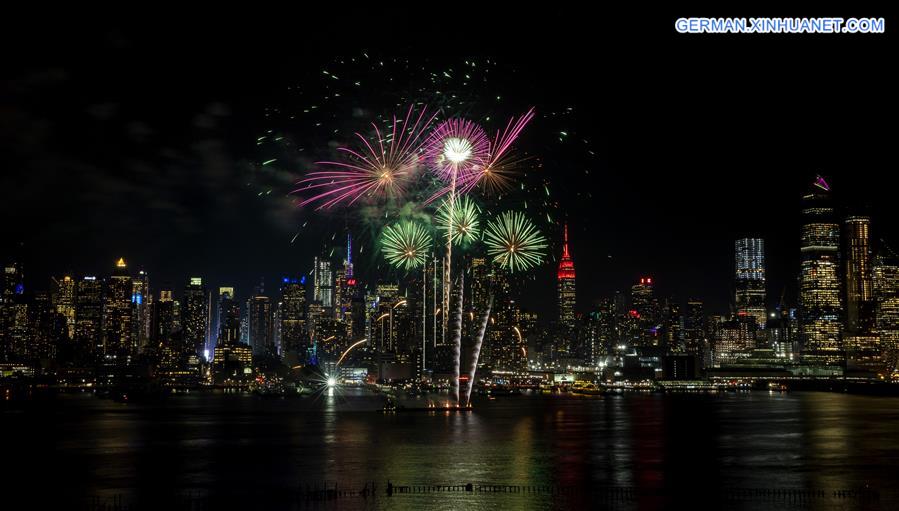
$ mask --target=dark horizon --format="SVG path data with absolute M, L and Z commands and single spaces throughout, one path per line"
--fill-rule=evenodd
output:
M 548 18 L 540 37 L 484 42 L 384 45 L 376 40 L 348 35 L 326 53 L 316 41 L 328 39 L 337 23 L 326 23 L 297 37 L 285 23 L 242 27 L 172 24 L 163 33 L 151 26 L 84 30 L 50 24 L 29 39 L 27 26 L 5 37 L 29 42 L 29 53 L 5 68 L 0 135 L 3 145 L 3 217 L 3 257 L 20 240 L 27 246 L 26 277 L 31 288 L 45 288 L 51 275 L 67 273 L 108 275 L 118 257 L 149 272 L 153 289 L 169 284 L 179 294 L 189 276 L 202 276 L 210 286 L 231 285 L 244 298 L 262 276 L 273 287 L 281 276 L 307 273 L 317 252 L 330 245 L 334 219 L 290 206 L 290 183 L 305 171 L 300 158 L 269 176 L 259 164 L 270 156 L 255 141 L 272 126 L 303 142 L 310 161 L 327 153 L 329 143 L 346 141 L 365 118 L 393 113 L 397 107 L 376 88 L 332 107 L 326 114 L 288 125 L 272 118 L 270 108 L 301 108 L 313 96 L 334 89 L 322 73 L 342 56 L 403 59 L 414 68 L 441 69 L 471 59 L 495 61 L 497 78 L 475 95 L 502 88 L 504 101 L 473 115 L 511 117 L 535 105 L 539 115 L 518 144 L 544 164 L 536 177 L 545 178 L 570 225 L 571 248 L 578 275 L 578 311 L 649 274 L 658 284 L 658 295 L 705 301 L 708 312 L 726 312 L 733 299 L 733 240 L 744 235 L 766 239 L 769 307 L 777 303 L 783 290 L 794 304 L 799 255 L 800 197 L 817 174 L 825 175 L 843 207 L 873 216 L 873 238 L 899 245 L 889 204 L 899 179 L 888 171 L 896 162 L 885 120 L 896 114 L 895 79 L 884 64 L 894 52 L 891 36 L 686 36 L 673 32 L 673 16 L 654 16 L 642 28 L 602 22 L 603 31 L 589 32 L 586 20 L 563 32 L 569 20 L 557 15 Z M 553 243 L 553 257 L 534 273 L 539 293 L 524 297 L 524 304 L 549 319 L 556 313 L 554 280 L 562 228 L 557 221 L 542 224 Z M 413 84 L 418 70 L 393 76 Z M 307 96 L 298 98 L 286 88 L 299 86 Z M 359 264 L 369 281 L 378 275 Z M 311 122 L 323 120 L 327 133 Z

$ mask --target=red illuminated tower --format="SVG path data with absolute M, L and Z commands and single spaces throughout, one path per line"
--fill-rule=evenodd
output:
M 575 267 L 569 251 L 567 224 L 564 227 L 562 257 L 559 264 L 558 273 L 559 320 L 562 326 L 569 327 L 574 327 L 575 311 Z

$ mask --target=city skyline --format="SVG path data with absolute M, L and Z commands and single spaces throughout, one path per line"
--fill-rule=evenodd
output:
M 887 245 L 873 250 L 869 217 L 839 215 L 828 180 L 817 175 L 803 196 L 798 277 L 801 294 L 794 303 L 781 296 L 775 308 L 767 308 L 765 240 L 757 237 L 734 240 L 734 300 L 729 314 L 709 314 L 701 296 L 682 299 L 658 292 L 652 276 L 640 277 L 627 294 L 596 296 L 579 306 L 575 292 L 575 270 L 566 223 L 561 244 L 555 314 L 535 314 L 520 306 L 521 297 L 536 290 L 507 270 L 474 255 L 464 257 L 463 274 L 469 274 L 471 322 L 463 330 L 475 334 L 474 314 L 481 315 L 489 294 L 494 325 L 483 350 L 486 366 L 523 370 L 558 363 L 590 366 L 611 353 L 619 342 L 638 350 L 658 348 L 699 357 L 702 368 L 737 363 L 759 350 L 771 350 L 778 359 L 825 365 L 850 363 L 873 368 L 896 357 L 893 335 L 899 324 L 891 299 L 897 292 L 891 274 L 897 258 Z M 399 278 L 388 273 L 368 283 L 354 274 L 352 236 L 347 234 L 344 254 L 315 256 L 311 273 L 300 278 L 284 277 L 266 293 L 264 278 L 243 298 L 230 286 L 212 286 L 201 277 L 189 277 L 182 288 L 155 284 L 144 269 L 134 269 L 120 256 L 107 276 L 50 276 L 50 291 L 31 291 L 22 260 L 10 259 L 4 264 L 3 298 L 4 357 L 10 361 L 29 353 L 53 353 L 57 348 L 43 343 L 24 350 L 22 342 L 35 342 L 49 335 L 31 329 L 16 314 L 21 303 L 30 318 L 47 298 L 73 344 L 125 360 L 153 351 L 153 343 L 171 347 L 176 333 L 190 355 L 223 363 L 220 352 L 247 344 L 255 356 L 317 362 L 319 356 L 335 356 L 358 338 L 370 339 L 378 352 L 424 354 L 416 365 L 435 372 L 448 331 L 432 328 L 427 318 L 439 314 L 439 303 L 428 298 L 439 289 L 436 278 L 429 293 L 427 272 L 423 281 L 409 273 Z M 317 345 L 323 339 L 335 339 L 333 349 Z
M 790 303 L 798 303 L 801 299 L 799 286 L 782 285 L 778 290 L 766 284 L 766 261 L 771 261 L 766 252 L 764 237 L 736 238 L 731 242 L 737 244 L 737 275 L 736 283 L 729 287 L 723 286 L 712 294 L 730 293 L 730 302 L 710 308 L 715 299 L 671 287 L 651 271 L 637 271 L 626 279 L 633 281 L 647 275 L 654 275 L 656 285 L 663 284 L 664 293 L 683 303 L 695 298 L 702 298 L 709 312 L 723 314 L 746 309 L 740 301 L 759 300 L 745 297 L 752 293 L 745 288 L 756 284 L 744 284 L 754 278 L 761 282 L 759 291 L 754 294 L 762 297 L 760 303 L 755 301 L 766 313 L 774 309 L 785 299 Z M 320 279 L 331 283 L 320 287 L 316 283 L 312 289 L 310 299 L 321 301 L 325 307 L 331 307 L 339 292 L 336 283 L 347 274 L 353 276 L 352 256 L 346 261 L 346 253 L 352 253 L 352 232 L 346 228 L 346 241 L 343 247 L 336 245 L 329 250 L 331 257 L 321 254 L 311 256 L 309 271 L 301 271 L 302 264 L 296 265 L 297 270 L 277 273 L 270 272 L 255 278 L 252 285 L 242 282 L 242 286 L 233 285 L 237 279 L 225 277 L 216 282 L 205 276 L 200 276 L 207 284 L 236 288 L 236 299 L 246 300 L 254 296 L 259 285 L 265 283 L 276 284 L 284 278 L 304 277 L 315 283 Z M 873 290 L 870 282 L 871 260 L 882 252 L 886 254 L 893 253 L 891 246 L 884 240 L 876 236 L 877 231 L 870 226 L 880 224 L 880 218 L 847 213 L 856 209 L 836 202 L 833 211 L 834 224 L 832 236 L 838 250 L 840 243 L 850 243 L 850 232 L 843 232 L 850 227 L 864 232 L 864 247 L 846 246 L 846 257 L 835 262 L 835 274 L 842 278 L 851 274 L 849 265 L 853 264 L 853 258 L 849 254 L 864 251 L 869 255 L 861 261 L 855 258 L 856 272 L 865 272 L 866 280 L 856 279 L 858 288 L 856 301 L 864 302 L 852 309 L 847 305 L 847 312 L 854 309 L 856 317 L 858 308 L 870 308 Z M 546 282 L 546 275 L 552 275 L 561 282 L 562 266 L 572 264 L 568 247 L 567 222 L 565 222 L 563 238 L 552 252 L 561 254 L 558 265 L 558 272 L 554 271 L 552 258 L 538 268 L 536 282 Z M 50 291 L 56 279 L 67 277 L 77 279 L 85 277 L 102 278 L 113 275 L 114 271 L 105 273 L 101 267 L 100 271 L 64 271 L 36 280 L 32 277 L 29 281 L 29 290 Z M 629 288 L 629 284 L 605 293 L 579 287 L 572 311 L 580 315 L 590 312 L 592 306 L 602 299 Z M 154 278 L 154 288 L 174 289 L 177 296 L 181 296 L 181 285 L 186 279 L 207 273 L 200 269 L 186 273 L 177 281 Z M 359 281 L 405 281 L 409 275 L 402 272 L 380 270 L 377 274 L 369 266 L 368 271 L 374 274 L 361 276 Z M 4 257 L 9 261 L 28 262 L 29 251 L 20 246 L 5 250 Z M 530 308 L 540 311 L 543 316 L 551 316 L 557 313 L 560 301 L 557 297 L 550 301 L 542 300 L 540 306 Z M 134 265 L 130 255 L 117 254 L 112 261 L 112 266 L 118 266 L 127 261 L 129 266 L 145 272 L 148 267 L 141 264 Z M 551 288 L 560 284 L 549 283 L 542 295 L 549 296 L 552 292 Z M 811 181 L 813 187 L 826 178 L 816 175 Z M 751 266 L 761 264 L 761 276 L 756 276 Z M 595 259 L 595 254 L 588 253 L 581 256 L 590 260 Z M 808 201 L 811 195 L 803 192 L 801 201 Z M 844 293 L 841 300 L 849 300 L 849 293 Z M 574 271 L 572 265 L 569 270 L 572 283 Z M 342 268 L 336 272 L 331 270 L 332 265 Z M 800 246 L 802 241 L 795 239 L 793 245 Z M 784 261 L 775 261 L 775 266 L 782 266 Z M 797 228 L 801 230 L 802 225 L 797 222 Z M 828 196 L 832 193 L 828 184 Z M 156 275 L 155 267 L 150 273 Z M 577 238 L 570 243 L 577 244 Z M 342 267 L 348 263 L 348 270 Z M 341 256 L 340 249 L 345 251 Z M 97 262 L 92 267 L 97 268 Z

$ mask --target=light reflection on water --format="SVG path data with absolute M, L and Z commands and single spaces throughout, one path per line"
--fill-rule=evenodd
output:
M 559 485 L 572 488 L 633 487 L 644 489 L 691 489 L 693 498 L 700 499 L 720 488 L 852 489 L 867 485 L 881 492 L 880 508 L 892 509 L 894 465 L 899 455 L 899 399 L 821 393 L 751 394 L 710 396 L 644 395 L 605 396 L 597 399 L 575 399 L 556 396 L 526 396 L 478 402 L 472 412 L 414 412 L 381 414 L 376 401 L 344 391 L 330 391 L 311 399 L 269 399 L 250 396 L 189 394 L 150 404 L 124 404 L 81 396 L 64 396 L 24 413 L 2 412 L 5 435 L 17 440 L 6 445 L 8 456 L 22 467 L 9 487 L 24 489 L 28 474 L 44 474 L 58 498 L 122 495 L 137 502 L 193 492 L 226 499 L 235 494 L 276 494 L 310 485 L 337 484 L 342 488 L 360 489 L 367 483 L 376 483 L 380 496 L 376 499 L 348 498 L 332 504 L 340 508 L 417 509 L 581 507 L 594 504 L 587 496 L 497 495 L 466 493 L 383 496 L 384 485 L 466 484 Z M 670 503 L 644 497 L 619 505 L 623 509 L 654 509 Z M 776 509 L 769 503 L 741 503 L 744 509 Z

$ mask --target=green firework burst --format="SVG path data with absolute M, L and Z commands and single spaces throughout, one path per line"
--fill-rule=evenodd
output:
M 521 212 L 508 211 L 489 221 L 484 233 L 484 241 L 487 247 L 487 252 L 494 262 L 512 272 L 526 270 L 540 264 L 545 256 L 545 250 L 548 246 L 546 240 L 535 225 Z
M 387 226 L 381 234 L 381 251 L 389 263 L 397 268 L 409 270 L 422 266 L 425 262 L 432 243 L 431 236 L 424 226 L 416 222 L 410 221 L 401 221 L 395 224 Z
M 449 199 L 444 200 L 436 213 L 436 221 L 441 231 L 450 235 L 452 243 L 456 245 L 467 245 L 479 238 L 479 222 L 480 208 L 466 196 L 451 202 Z

